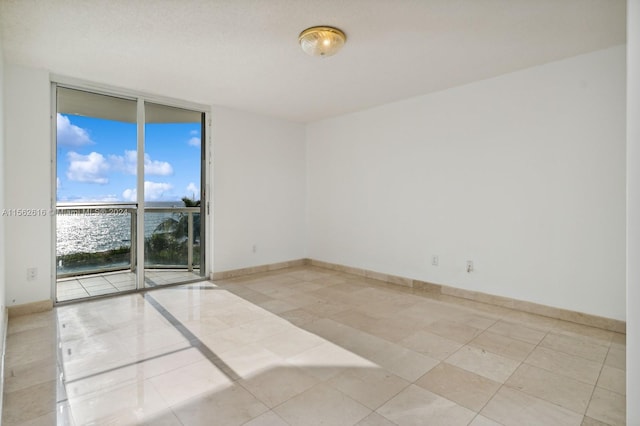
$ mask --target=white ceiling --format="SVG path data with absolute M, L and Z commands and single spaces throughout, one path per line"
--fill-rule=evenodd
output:
M 58 74 L 205 104 L 221 105 L 296 121 L 307 122 L 444 89 L 626 42 L 626 0 L 100 0 L 0 0 L 0 21 L 5 62 L 46 69 Z M 297 35 L 312 25 L 336 25 L 348 35 L 344 50 L 332 57 L 319 59 L 305 55 L 298 46 Z

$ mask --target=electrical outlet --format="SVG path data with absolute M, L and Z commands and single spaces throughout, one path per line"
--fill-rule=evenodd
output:
M 466 272 L 469 273 L 473 271 L 474 269 L 473 261 L 468 260 L 466 263 Z
M 252 252 L 255 253 L 257 252 L 257 246 L 258 245 L 254 244 L 252 246 Z
M 36 279 L 38 271 L 37 268 L 33 267 L 29 268 L 27 268 L 27 281 L 32 281 Z
M 439 264 L 439 259 L 438 255 L 433 255 L 431 259 L 431 264 L 434 266 L 438 266 Z

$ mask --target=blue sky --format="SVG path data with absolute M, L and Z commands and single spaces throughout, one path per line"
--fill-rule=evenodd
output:
M 57 114 L 57 199 L 61 202 L 123 202 L 136 201 L 136 183 L 137 127 L 135 123 L 127 123 L 81 116 Z M 200 184 L 200 123 L 175 123 L 147 124 L 145 128 L 145 201 L 179 201 L 185 196 L 199 198 Z

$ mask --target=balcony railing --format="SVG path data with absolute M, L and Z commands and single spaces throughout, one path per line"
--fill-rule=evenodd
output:
M 138 209 L 134 204 L 107 204 L 84 205 L 73 204 L 61 206 L 56 208 L 57 236 L 56 256 L 57 266 L 57 274 L 58 278 L 96 273 L 127 270 L 135 271 L 137 263 L 136 257 L 137 225 Z M 146 269 L 181 269 L 192 271 L 200 267 L 200 207 L 195 207 L 145 207 L 144 265 Z

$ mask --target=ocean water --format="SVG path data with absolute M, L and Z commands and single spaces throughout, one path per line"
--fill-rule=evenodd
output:
M 112 213 L 90 211 L 71 214 L 56 214 L 56 231 L 57 243 L 56 248 L 57 256 L 81 252 L 97 252 L 124 247 L 131 247 L 131 214 L 125 210 Z M 145 215 L 145 238 L 150 236 L 161 222 L 176 213 L 147 213 Z

